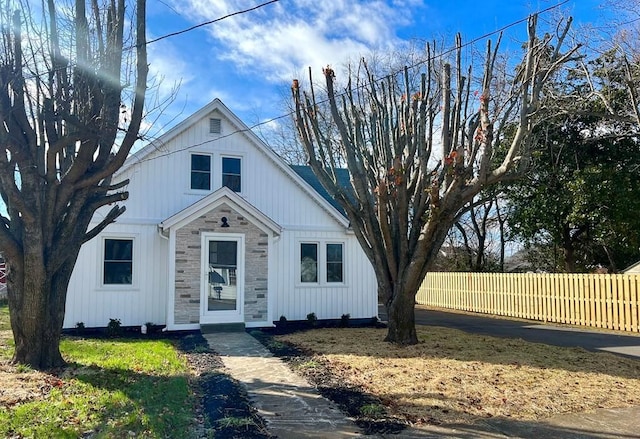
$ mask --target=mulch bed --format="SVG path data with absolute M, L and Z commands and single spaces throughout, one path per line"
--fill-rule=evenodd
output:
M 191 383 L 192 389 L 197 399 L 196 405 L 197 419 L 200 425 L 201 437 L 214 437 L 218 439 L 266 439 L 274 437 L 268 433 L 265 422 L 253 407 L 242 384 L 235 380 L 225 373 L 223 364 L 219 356 L 209 348 L 207 342 L 199 332 L 178 338 L 178 348 L 186 357 L 190 367 L 194 370 L 195 376 Z

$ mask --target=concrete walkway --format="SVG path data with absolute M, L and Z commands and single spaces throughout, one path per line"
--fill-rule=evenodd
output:
M 275 357 L 259 342 L 245 332 L 227 332 L 203 334 L 211 348 L 220 355 L 231 376 L 245 385 L 249 395 L 260 415 L 266 420 L 270 433 L 282 439 L 297 438 L 349 438 L 360 437 L 358 428 L 351 420 L 347 419 L 337 407 L 319 395 L 315 388 L 302 378 L 292 372 L 283 361 Z
M 407 429 L 398 434 L 371 435 L 367 436 L 362 435 L 357 425 L 343 414 L 334 404 L 324 398 L 304 379 L 293 373 L 283 361 L 273 356 L 262 344 L 245 332 L 203 333 L 212 349 L 219 353 L 231 376 L 245 385 L 254 406 L 267 423 L 270 433 L 281 439 L 325 438 L 330 439 L 353 438 L 394 438 L 413 439 L 458 438 L 462 439 L 545 438 L 569 439 L 640 438 L 640 407 L 624 409 L 603 409 L 595 412 L 559 416 L 542 422 L 526 422 L 504 419 L 487 420 L 477 424 L 446 428 L 431 426 Z

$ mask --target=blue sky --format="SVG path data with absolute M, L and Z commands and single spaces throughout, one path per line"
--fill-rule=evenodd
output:
M 217 97 L 250 126 L 284 114 L 292 78 L 305 77 L 308 66 L 319 76 L 323 65 L 342 66 L 350 59 L 356 60 L 372 51 L 385 52 L 413 41 L 428 41 L 445 38 L 450 43 L 458 30 L 467 41 L 499 29 L 536 11 L 561 3 L 561 0 L 473 0 L 444 1 L 439 0 L 280 0 L 258 10 L 226 19 L 181 35 L 165 39 L 149 45 L 149 60 L 152 74 L 162 80 L 159 91 L 165 97 L 175 84 L 181 83 L 174 100 L 148 132 L 157 135 Z M 261 4 L 266 0 L 147 0 L 149 40 Z M 604 24 L 609 11 L 601 6 L 605 0 L 572 0 L 541 18 L 551 21 L 560 13 L 574 16 L 577 28 L 593 22 L 596 26 Z M 527 24 L 523 23 L 505 32 L 505 41 L 512 44 L 524 37 Z

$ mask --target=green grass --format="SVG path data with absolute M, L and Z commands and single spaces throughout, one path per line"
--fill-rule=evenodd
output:
M 94 438 L 178 438 L 189 437 L 195 417 L 188 384 L 188 370 L 186 364 L 178 355 L 171 342 L 164 340 L 96 339 L 64 338 L 61 344 L 61 352 L 70 365 L 56 375 L 39 373 L 27 370 L 20 371 L 7 365 L 6 355 L 2 355 L 3 367 L 16 377 L 14 385 L 19 387 L 26 374 L 49 391 L 43 393 L 37 392 L 29 401 L 8 405 L 0 405 L 0 437 L 26 437 L 77 438 L 89 434 Z M 12 350 L 5 339 L 0 339 L 0 350 Z M 6 310 L 0 307 L 0 329 L 7 315 Z M 11 384 L 11 374 L 7 382 Z
M 8 307 L 5 303 L 5 305 L 0 305 L 0 331 L 11 330 L 9 318 L 9 312 Z

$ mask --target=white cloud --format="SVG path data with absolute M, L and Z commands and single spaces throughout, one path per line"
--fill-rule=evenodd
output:
M 405 1 L 398 5 L 379 0 L 363 0 L 359 1 L 337 0 L 321 2 L 314 0 L 299 0 L 295 2 L 275 3 L 254 11 L 228 18 L 208 26 L 206 31 L 225 47 L 217 52 L 220 59 L 232 62 L 245 73 L 260 72 L 263 78 L 272 82 L 289 81 L 293 74 L 310 66 L 316 71 L 329 64 L 338 65 L 350 58 L 359 57 L 373 50 L 385 50 L 398 43 L 394 30 L 398 27 L 409 24 L 407 3 L 414 3 L 419 0 Z M 216 19 L 233 12 L 256 5 L 255 1 L 190 0 L 180 3 L 181 12 L 189 16 L 190 20 L 195 23 Z

